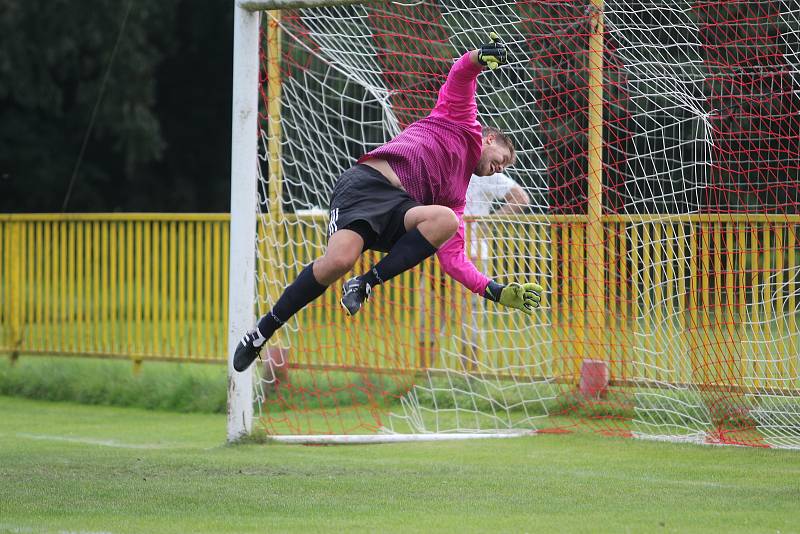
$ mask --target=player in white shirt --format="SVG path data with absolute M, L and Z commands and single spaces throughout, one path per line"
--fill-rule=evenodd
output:
M 503 173 L 497 173 L 490 176 L 483 177 L 475 175 L 472 176 L 466 195 L 465 216 L 477 217 L 490 215 L 496 202 L 502 203 L 494 212 L 495 215 L 501 215 L 519 213 L 525 209 L 529 203 L 528 195 L 520 185 Z M 485 260 L 489 258 L 489 249 L 487 241 L 480 235 L 482 230 L 485 231 L 481 224 L 472 222 L 472 228 L 469 255 L 474 259 Z
M 523 188 L 503 172 L 484 177 L 473 175 L 466 193 L 465 217 L 478 217 L 490 215 L 503 215 L 523 212 L 529 204 L 529 197 Z M 426 287 L 422 297 L 422 341 L 420 347 L 420 363 L 424 368 L 435 364 L 439 348 L 436 336 L 442 332 L 448 316 L 453 317 L 456 305 L 466 312 L 467 304 L 466 293 L 460 299 L 454 294 L 440 304 L 440 316 L 438 322 L 434 316 L 434 307 L 429 305 L 433 296 L 434 287 Z M 484 272 L 488 272 L 488 261 L 490 257 L 490 250 L 487 224 L 478 222 L 468 222 L 467 234 L 469 241 L 466 245 L 468 254 L 475 265 Z M 484 313 L 483 302 L 473 302 L 471 317 L 464 317 L 461 327 L 461 336 L 464 340 L 463 359 L 476 361 L 481 341 L 480 318 Z M 434 280 L 432 285 L 441 285 Z

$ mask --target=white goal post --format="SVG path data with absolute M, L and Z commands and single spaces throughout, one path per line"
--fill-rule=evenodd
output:
M 253 414 L 253 367 L 239 374 L 233 367 L 233 353 L 244 332 L 252 326 L 254 320 L 255 270 L 254 244 L 256 240 L 257 194 L 257 143 L 259 48 L 260 12 L 241 8 L 238 1 L 234 0 L 234 33 L 231 156 L 231 196 L 228 355 L 228 409 L 227 440 L 231 443 L 252 432 Z

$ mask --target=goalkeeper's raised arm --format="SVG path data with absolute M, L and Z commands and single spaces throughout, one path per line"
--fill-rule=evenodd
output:
M 445 83 L 440 89 L 437 102 L 430 116 L 445 118 L 458 123 L 480 128 L 477 118 L 477 107 L 475 99 L 475 93 L 477 89 L 477 77 L 484 67 L 495 69 L 507 61 L 507 53 L 504 45 L 495 32 L 491 32 L 490 37 L 491 42 L 463 55 L 452 67 Z

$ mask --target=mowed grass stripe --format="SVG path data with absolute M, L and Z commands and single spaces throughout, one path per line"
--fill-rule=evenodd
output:
M 272 444 L 224 446 L 225 416 L 213 414 L 179 414 L 110 407 L 92 407 L 0 397 L 0 530 L 124 532 L 307 532 L 311 531 L 390 532 L 652 532 L 796 532 L 800 523 L 800 454 L 790 451 L 662 443 L 587 435 L 543 435 L 516 439 L 361 446 L 311 447 Z M 110 441 L 132 445 L 170 445 L 166 448 L 114 448 L 84 440 Z M 60 436 L 71 440 L 31 439 L 17 434 Z

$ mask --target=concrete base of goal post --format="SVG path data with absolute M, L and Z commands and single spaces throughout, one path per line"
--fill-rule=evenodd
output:
M 265 388 L 267 388 L 274 393 L 281 384 L 287 384 L 289 379 L 289 360 L 290 350 L 287 348 L 273 347 L 267 347 L 262 356 L 263 365 L 261 377 L 265 384 Z
M 609 383 L 609 372 L 607 362 L 600 360 L 587 359 L 582 361 L 580 376 L 579 388 L 582 395 L 586 398 L 590 398 L 597 399 L 605 397 Z

